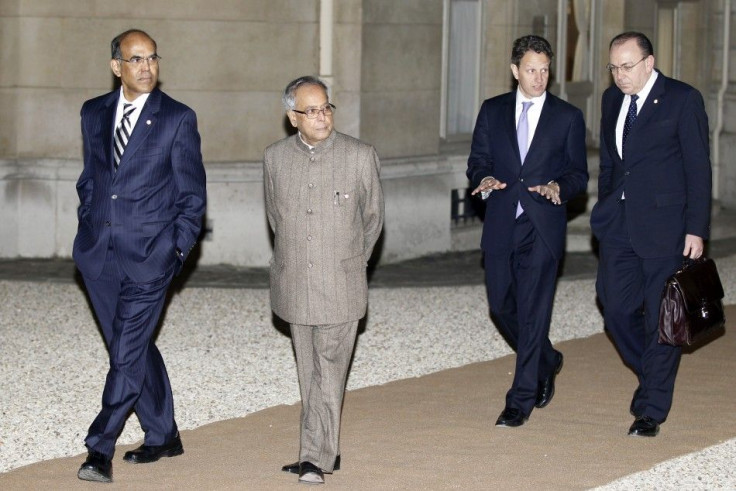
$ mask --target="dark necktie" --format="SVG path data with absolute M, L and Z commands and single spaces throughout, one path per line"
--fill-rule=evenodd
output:
M 639 97 L 638 95 L 631 95 L 631 100 L 626 117 L 623 131 L 622 146 L 622 156 L 623 154 L 626 141 L 632 127 L 637 117 L 637 101 Z
M 135 110 L 135 106 L 132 104 L 124 103 L 123 116 L 115 131 L 114 140 L 114 151 L 115 169 L 117 170 L 124 151 L 130 137 L 131 130 L 130 126 L 131 126 L 129 117 Z

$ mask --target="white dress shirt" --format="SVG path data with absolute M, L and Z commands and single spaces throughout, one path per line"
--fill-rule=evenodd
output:
M 124 104 L 133 104 L 136 109 L 129 117 L 131 133 L 131 135 L 141 113 L 141 111 L 150 93 L 146 93 L 142 94 L 133 101 L 127 101 L 124 96 L 123 89 L 121 86 L 121 88 L 116 112 L 114 128 L 117 128 L 121 121 L 124 113 Z
M 625 95 L 618 118 L 616 128 L 616 146 L 618 151 L 619 157 L 623 158 L 622 146 L 623 136 L 623 131 L 631 99 L 631 95 Z M 657 78 L 658 74 L 656 71 L 653 71 L 648 81 L 638 94 L 639 98 L 636 103 L 637 107 L 637 115 L 638 115 L 652 88 Z
M 540 118 L 543 105 L 546 99 L 546 90 L 541 96 L 529 99 L 522 95 L 519 89 L 517 88 L 516 98 L 515 121 L 515 127 L 518 127 L 519 119 L 523 109 L 522 102 L 532 102 L 532 104 L 527 111 L 528 133 L 528 140 L 527 148 L 529 148 L 533 139 L 534 134 Z

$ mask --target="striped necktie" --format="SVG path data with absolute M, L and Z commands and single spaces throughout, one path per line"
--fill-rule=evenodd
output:
M 123 116 L 115 131 L 114 138 L 114 150 L 115 170 L 117 170 L 124 151 L 130 137 L 131 129 L 130 116 L 135 110 L 135 106 L 132 104 L 124 103 Z

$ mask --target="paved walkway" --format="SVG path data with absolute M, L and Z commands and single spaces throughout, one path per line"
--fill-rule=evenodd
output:
M 94 322 L 70 260 L 0 260 L 0 307 L 1 331 L 0 358 L 5 362 L 0 370 L 0 393 L 6 394 L 0 426 L 0 465 L 7 464 L 6 468 L 81 452 L 80 433 L 92 418 L 99 403 L 99 379 L 89 375 L 104 373 L 107 361 L 103 344 L 90 328 Z M 173 383 L 177 388 L 179 426 L 185 430 L 298 401 L 293 352 L 288 337 L 274 324 L 268 304 L 267 269 L 220 266 L 199 266 L 178 279 L 188 287 L 173 296 L 157 344 L 166 352 Z M 378 267 L 373 273 L 369 325 L 360 335 L 348 387 L 350 391 L 366 387 L 382 387 L 397 379 L 413 379 L 446 369 L 499 358 L 511 352 L 507 344 L 488 322 L 479 252 L 475 251 L 440 254 Z M 603 329 L 594 295 L 595 254 L 582 252 L 568 254 L 563 268 L 553 316 L 554 344 L 575 338 L 589 338 Z M 726 432 L 718 438 L 729 438 L 725 445 L 712 446 L 677 465 L 668 460 L 669 475 L 700 480 L 698 485 L 674 485 L 655 470 L 612 489 L 637 489 L 657 487 L 640 482 L 669 482 L 667 489 L 705 489 L 719 487 L 726 468 L 732 470 L 735 440 Z M 714 220 L 709 255 L 718 259 L 729 306 L 736 303 L 736 214 L 719 214 Z M 131 418 L 119 443 L 132 445 L 143 434 Z M 624 430 L 630 422 L 625 406 L 619 411 L 621 421 L 609 427 L 627 443 Z M 660 441 L 667 443 L 668 435 L 679 436 L 687 424 L 676 424 L 674 415 Z M 63 463 L 63 474 L 77 485 L 73 472 L 80 462 L 78 457 L 71 463 Z M 560 391 L 558 402 L 570 397 L 577 401 L 581 392 L 574 387 Z M 498 408 L 493 396 L 482 421 L 492 420 Z M 612 399 L 626 404 L 630 383 L 625 381 L 626 388 Z M 510 371 L 504 367 L 490 379 L 502 382 Z M 721 360 L 707 355 L 709 366 L 720 366 Z M 387 288 L 442 285 L 446 288 Z M 280 452 L 271 460 L 278 465 L 285 452 Z M 732 489 L 736 478 L 730 473 L 728 484 Z M 621 363 L 615 366 L 630 378 Z M 717 423 L 732 428 L 722 417 Z M 11 280 L 33 280 L 39 283 L 16 282 Z M 602 374 L 597 369 L 582 373 Z M 611 387 L 601 376 L 596 380 Z M 53 346 L 53 356 L 49 359 L 49 346 Z M 610 343 L 602 344 L 613 354 Z M 575 365 L 571 356 L 568 371 Z M 490 397 L 485 389 L 478 394 Z M 298 419 L 287 418 L 293 425 Z

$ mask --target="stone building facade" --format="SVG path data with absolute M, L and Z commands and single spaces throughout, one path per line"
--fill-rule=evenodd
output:
M 69 257 L 76 228 L 76 180 L 82 168 L 79 110 L 84 100 L 113 89 L 115 81 L 109 69 L 109 41 L 118 33 L 134 26 L 148 31 L 159 43 L 161 88 L 197 111 L 208 179 L 209 202 L 206 233 L 197 252 L 201 264 L 267 265 L 272 245 L 264 213 L 261 162 L 264 147 L 288 133 L 279 94 L 287 82 L 302 74 L 320 75 L 331 87 L 331 100 L 337 105 L 336 128 L 375 145 L 381 158 L 387 218 L 376 258 L 387 262 L 477 245 L 480 227 L 464 194 L 467 184 L 464 174 L 474 117 L 483 99 L 512 89 L 508 52 L 514 38 L 529 33 L 543 34 L 556 49 L 552 90 L 579 106 L 586 115 L 592 179 L 588 197 L 577 212 L 584 238 L 586 214 L 594 200 L 600 94 L 611 82 L 605 67 L 610 37 L 625 30 L 641 30 L 653 39 L 658 69 L 697 86 L 705 95 L 712 132 L 715 197 L 720 207 L 736 207 L 736 133 L 734 71 L 730 21 L 734 12 L 730 0 L 243 0 L 161 0 L 118 2 L 110 0 L 0 0 L 0 257 Z

